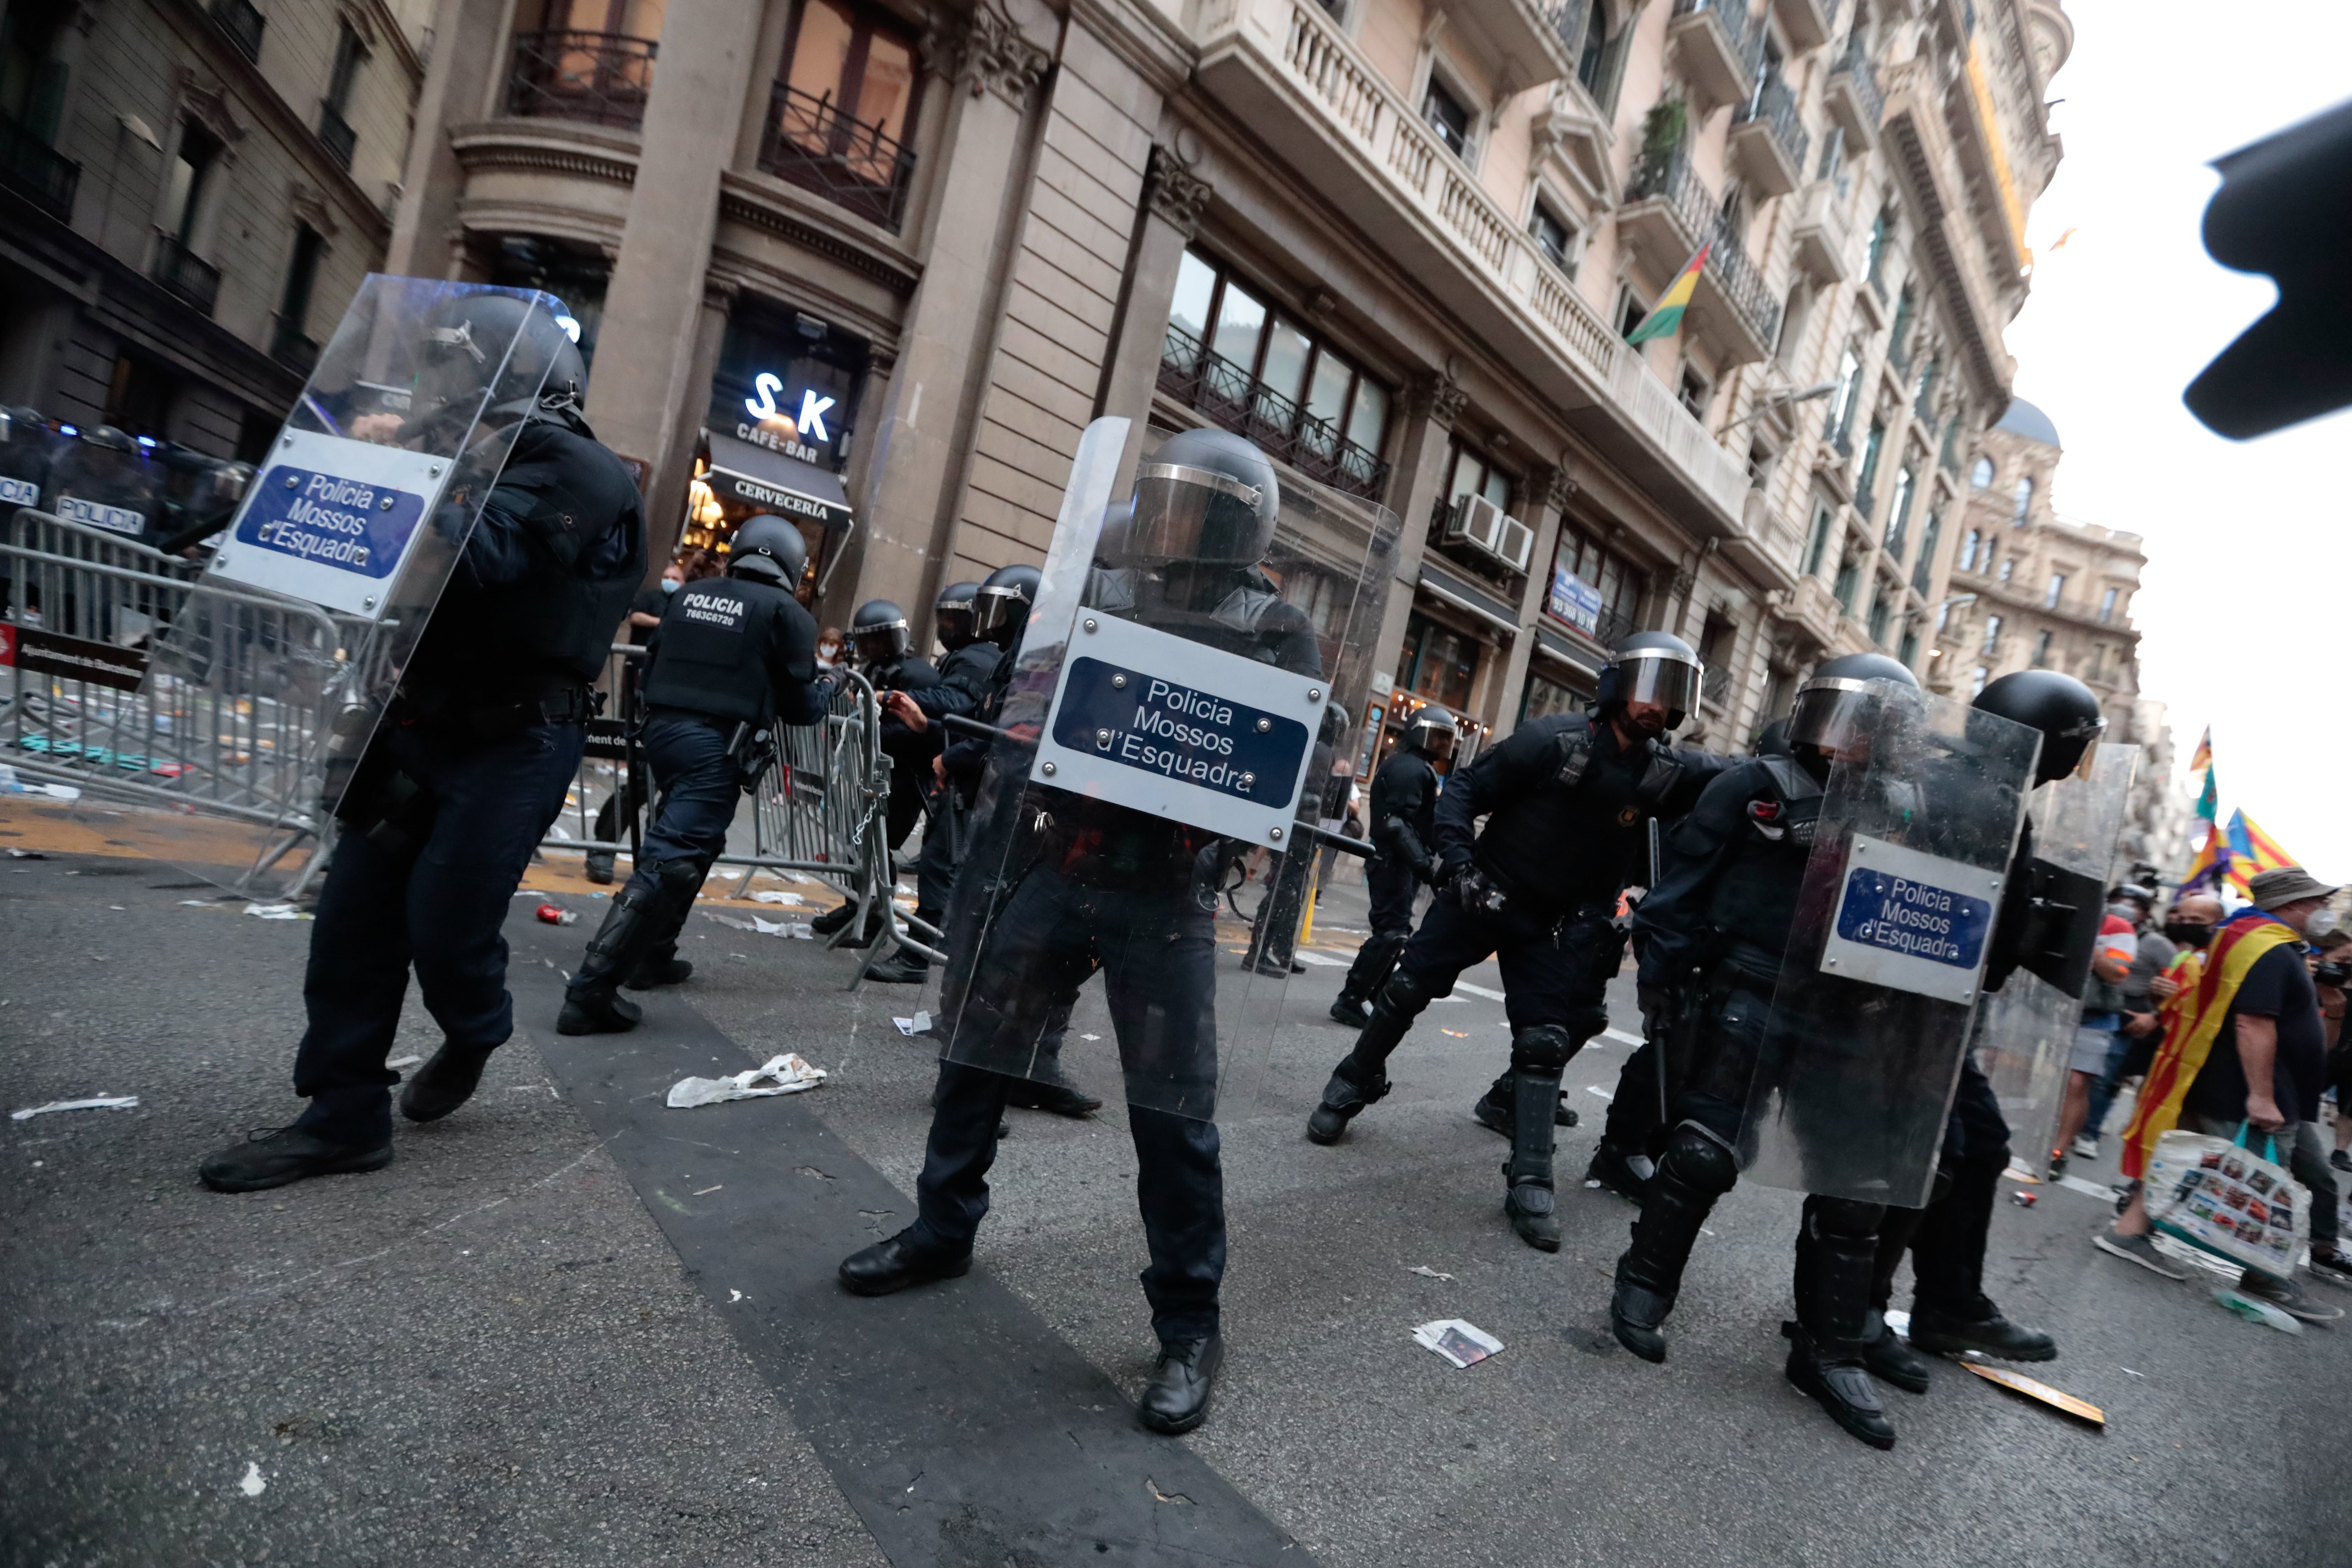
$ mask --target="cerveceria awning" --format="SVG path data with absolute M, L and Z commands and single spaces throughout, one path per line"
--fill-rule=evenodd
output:
M 848 528 L 854 515 L 839 477 L 832 471 L 720 432 L 710 431 L 707 437 L 710 467 L 703 479 L 722 502 L 728 501 L 814 522 L 833 531 Z

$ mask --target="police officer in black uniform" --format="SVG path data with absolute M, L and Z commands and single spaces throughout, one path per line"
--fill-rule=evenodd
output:
M 1432 704 L 1417 710 L 1405 728 L 1396 751 L 1373 776 L 1368 810 L 1370 840 L 1378 851 L 1367 870 L 1371 931 L 1349 969 L 1328 1015 L 1337 1021 L 1360 1029 L 1371 1021 L 1370 1002 L 1391 976 L 1412 934 L 1414 900 L 1420 887 L 1433 882 L 1439 867 L 1434 851 L 1434 813 L 1440 791 L 1439 766 L 1451 761 L 1460 732 L 1453 714 Z
M 1695 810 L 1665 837 L 1662 877 L 1633 914 L 1642 998 L 1650 1039 L 1667 1043 L 1673 1124 L 1618 1271 L 1610 1311 L 1619 1342 L 1650 1362 L 1664 1361 L 1664 1322 L 1674 1306 L 1689 1254 L 1716 1201 L 1737 1182 L 1738 1137 L 1832 765 L 1874 703 L 1868 683 L 1880 679 L 1916 689 L 1916 679 L 1895 659 L 1860 653 L 1826 661 L 1800 689 L 1788 731 L 1792 754 L 1744 760 L 1711 782 Z M 1877 1447 L 1892 1447 L 1894 1433 L 1864 1366 L 1862 1346 L 1882 1205 L 1815 1194 L 1806 1199 L 1796 1250 L 1796 1322 L 1783 1328 L 1792 1342 L 1786 1374 L 1851 1433 Z
M 1997 1096 L 1971 1051 L 1963 1063 L 1931 1200 L 1925 1209 L 1893 1209 L 1881 1231 L 1864 1352 L 1872 1373 L 1916 1393 L 1927 1386 L 1927 1364 L 1915 1351 L 1956 1355 L 1972 1352 L 2015 1362 L 2054 1360 L 2058 1350 L 2050 1333 L 2010 1321 L 1982 1290 L 1984 1258 L 2001 1173 L 2011 1164 L 2010 1131 Z M 2050 784 L 2073 773 L 2105 727 L 2096 697 L 2084 683 L 2055 670 L 2028 669 L 2000 678 L 1987 685 L 1971 705 L 2042 731 L 2036 783 Z M 2038 962 L 2045 949 L 2064 947 L 2054 889 L 2039 886 L 2030 816 L 2004 886 L 2005 896 L 1990 946 L 1983 989 L 1998 993 L 2019 966 Z M 1915 1293 L 1908 1346 L 1884 1323 L 1896 1270 L 1906 1250 L 1913 1256 Z M 2096 886 L 2081 886 L 2070 896 L 2076 904 L 2097 905 Z
M 1513 1037 L 1510 1072 L 1488 1091 L 1481 1121 L 1509 1121 L 1513 1150 L 1506 1167 L 1506 1212 L 1520 1238 L 1543 1251 L 1559 1247 L 1551 1160 L 1562 1070 L 1584 1044 L 1608 1026 L 1605 988 L 1622 962 L 1626 939 L 1614 916 L 1624 888 L 1645 878 L 1648 819 L 1681 816 L 1728 759 L 1662 743 L 1696 700 L 1703 671 L 1695 652 L 1672 634 L 1644 631 L 1625 638 L 1604 670 L 1593 714 L 1556 714 L 1525 723 L 1448 783 L 1434 811 L 1437 896 L 1376 1001 L 1352 1051 L 1336 1068 L 1307 1130 L 1317 1143 L 1337 1142 L 1351 1119 L 1390 1091 L 1384 1062 L 1430 1001 L 1449 993 L 1462 969 L 1498 954 Z
M 342 827 L 317 907 L 304 993 L 310 1023 L 295 1060 L 295 1089 L 311 1101 L 296 1123 L 222 1149 L 200 1167 L 205 1184 L 228 1192 L 272 1187 L 315 1174 L 380 1168 L 391 1161 L 390 1088 L 400 1079 L 385 1067 L 411 970 L 446 1042 L 402 1090 L 402 1113 L 421 1122 L 446 1115 L 471 1096 L 488 1055 L 512 1033 L 501 925 L 533 850 L 560 810 L 583 753 L 594 682 L 646 563 L 642 503 L 627 468 L 596 439 L 579 410 L 585 373 L 576 350 L 544 311 L 503 292 L 459 295 L 436 307 L 406 437 L 474 415 L 471 399 L 435 396 L 435 364 L 510 339 L 509 375 L 538 363 L 551 367 L 535 403 L 488 409 L 484 419 L 520 419 L 522 425 L 383 721 L 341 798 Z M 443 504 L 455 516 L 466 503 L 455 495 Z
M 568 984 L 556 1028 L 564 1035 L 623 1032 L 641 1020 L 642 1009 L 617 993 L 625 980 L 636 990 L 681 982 L 692 966 L 676 956 L 676 941 L 712 863 L 722 851 L 738 804 L 772 759 L 776 724 L 812 724 L 823 716 L 831 689 L 815 679 L 816 624 L 790 591 L 805 567 L 805 544 L 796 525 L 762 514 L 744 522 L 731 542 L 726 576 L 688 584 L 674 596 L 650 642 L 642 684 L 644 754 L 661 794 L 629 881 L 616 897 Z
M 857 607 L 848 632 L 854 666 L 882 700 L 889 691 L 926 689 L 938 684 L 940 672 L 926 658 L 914 652 L 914 634 L 903 609 L 892 600 L 874 599 Z M 887 811 L 887 844 L 894 856 L 923 810 L 926 782 L 921 773 L 929 760 L 927 744 L 886 706 L 880 723 L 880 748 L 893 763 Z M 829 936 L 856 921 L 860 905 L 852 898 L 810 922 L 817 935 Z M 881 913 L 875 910 L 858 931 L 837 945 L 852 948 L 868 947 L 881 932 Z M 895 879 L 896 866 L 886 869 Z
M 844 1261 L 840 1275 L 850 1290 L 877 1295 L 967 1271 L 1010 1078 L 964 1063 L 987 1059 L 992 1042 L 1036 1040 L 1080 983 L 1102 970 L 1123 1064 L 1132 1079 L 1213 1105 L 1216 1078 L 1214 898 L 1219 878 L 1241 847 L 1187 825 L 1052 787 L 1034 787 L 1021 799 L 998 911 L 954 1017 L 912 1227 Z M 1258 571 L 1279 522 L 1279 486 L 1274 466 L 1250 444 L 1220 431 L 1192 431 L 1170 438 L 1139 473 L 1136 521 L 1120 551 L 1133 564 L 1134 619 L 1301 675 L 1322 672 L 1313 625 Z M 1202 1420 L 1222 1353 L 1217 1304 L 1226 1244 L 1216 1123 L 1159 1107 L 1139 1092 L 1129 1110 L 1151 1264 L 1141 1278 L 1162 1348 L 1138 1411 L 1143 1425 L 1162 1434 L 1190 1431 Z

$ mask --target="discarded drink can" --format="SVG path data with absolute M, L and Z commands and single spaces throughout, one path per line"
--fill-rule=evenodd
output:
M 2018 1189 L 2011 1193 L 2011 1200 L 2013 1205 L 2025 1208 L 2033 1208 L 2038 1202 L 2038 1194 L 2029 1190 Z
M 541 921 L 553 925 L 568 925 L 576 923 L 579 918 L 577 913 L 566 910 L 551 903 L 541 903 L 536 910 L 537 917 Z

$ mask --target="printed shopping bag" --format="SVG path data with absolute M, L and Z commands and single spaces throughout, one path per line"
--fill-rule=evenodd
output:
M 2252 1124 L 2244 1123 L 2234 1141 L 2177 1130 L 2161 1134 L 2147 1175 L 2147 1210 L 2158 1230 L 2201 1250 L 2279 1279 L 2291 1280 L 2308 1234 L 2309 1191 L 2294 1182 L 2280 1162 L 2275 1140 L 2265 1135 L 2264 1153 L 2258 1155 L 2247 1145 Z

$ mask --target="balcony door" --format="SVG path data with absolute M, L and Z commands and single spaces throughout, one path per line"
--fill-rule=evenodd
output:
M 776 90 L 774 133 L 779 148 L 833 163 L 845 174 L 871 187 L 888 188 L 898 177 L 902 151 L 919 106 L 921 81 L 915 37 L 887 16 L 836 0 L 803 0 L 793 22 Z

